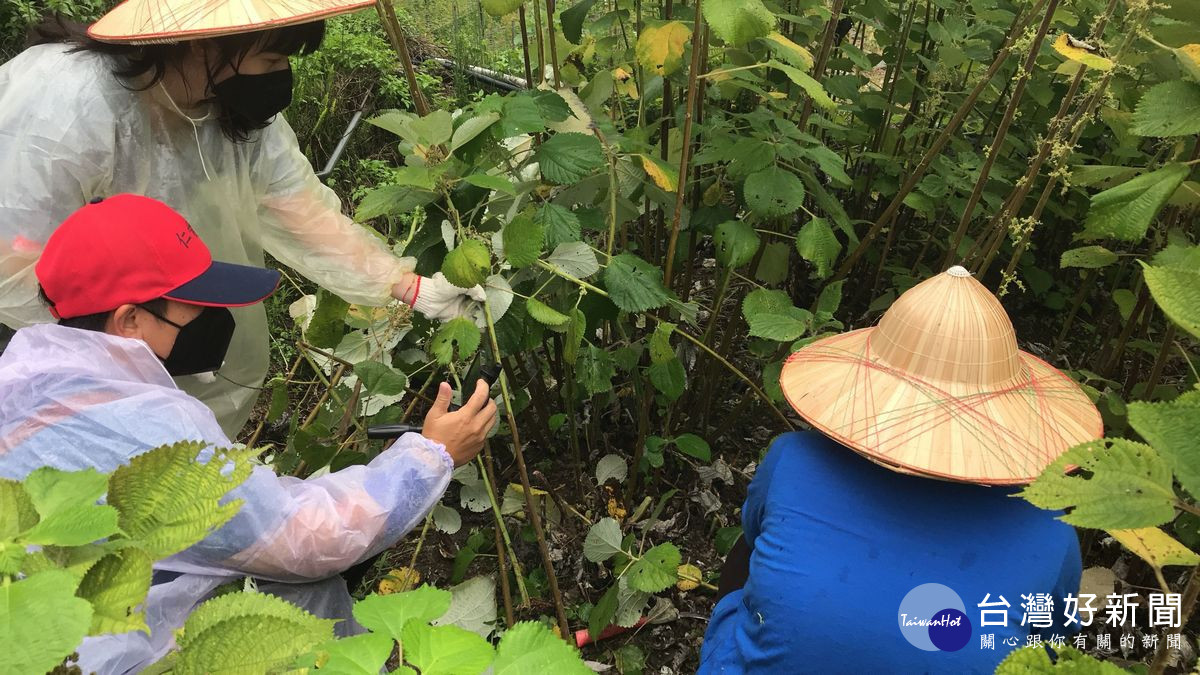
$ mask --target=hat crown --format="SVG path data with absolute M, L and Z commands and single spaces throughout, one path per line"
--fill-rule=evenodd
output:
M 916 379 L 938 384 L 950 392 L 960 387 L 977 391 L 995 390 L 1015 382 L 1025 376 L 1012 323 L 997 298 L 961 267 L 956 266 L 915 286 L 900 296 L 883 316 L 871 339 L 871 354 L 888 365 Z

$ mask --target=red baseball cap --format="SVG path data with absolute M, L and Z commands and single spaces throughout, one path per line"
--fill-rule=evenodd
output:
M 209 250 L 182 216 L 156 199 L 122 193 L 106 199 L 95 199 L 68 217 L 49 238 L 34 271 L 51 305 L 50 312 L 57 318 L 71 318 L 110 311 L 124 304 L 140 304 L 160 297 L 198 306 L 233 307 L 255 304 L 271 294 L 277 286 L 281 275 L 275 270 L 213 261 Z

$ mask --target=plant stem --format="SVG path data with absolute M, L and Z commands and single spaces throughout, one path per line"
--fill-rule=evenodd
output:
M 675 251 L 682 222 L 684 203 L 690 170 L 692 144 L 691 139 L 693 121 L 702 64 L 701 57 L 705 35 L 705 27 L 701 2 L 697 1 L 694 6 L 695 12 L 695 21 L 691 37 L 692 52 L 688 78 L 688 85 L 681 139 L 679 174 L 674 212 L 672 220 L 672 230 L 667 248 L 663 282 L 669 290 L 672 286 L 672 276 Z
M 386 33 L 401 61 L 416 113 L 423 118 L 430 113 L 429 107 L 419 86 L 409 50 L 407 44 L 407 38 L 394 11 L 393 0 L 378 0 L 376 7 L 378 11 Z
M 557 54 L 557 48 L 554 27 L 554 20 L 555 0 L 546 0 L 547 22 L 547 35 L 555 90 L 561 88 L 561 84 Z

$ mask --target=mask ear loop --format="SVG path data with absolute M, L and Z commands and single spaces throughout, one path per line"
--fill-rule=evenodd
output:
M 161 80 L 160 79 L 159 85 L 174 111 L 190 123 L 193 129 L 194 137 L 203 172 L 207 180 L 211 181 L 211 176 L 208 171 L 199 137 L 198 128 L 199 123 L 211 119 L 212 115 L 211 111 L 202 118 L 194 119 L 185 114 L 174 101 Z

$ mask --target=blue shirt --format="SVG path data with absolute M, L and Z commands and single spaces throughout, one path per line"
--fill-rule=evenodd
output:
M 1074 529 L 1012 494 L 1015 490 L 946 482 L 896 473 L 873 463 L 818 433 L 783 434 L 775 441 L 751 482 L 742 515 L 744 535 L 751 550 L 749 577 L 744 588 L 726 595 L 715 607 L 702 647 L 700 673 L 905 672 L 991 672 L 1016 644 L 1025 645 L 1031 632 L 1066 637 L 1062 598 L 1078 593 L 1082 562 Z M 910 643 L 900 629 L 902 611 L 912 619 L 934 619 L 920 614 L 922 591 L 909 595 L 915 587 L 929 583 L 943 584 L 960 597 L 971 635 L 959 651 L 924 650 Z M 1036 601 L 1036 593 L 1051 594 L 1053 627 L 1033 629 L 1037 606 L 1023 627 L 1023 594 Z M 942 597 L 931 602 L 943 605 L 930 613 L 953 605 Z M 929 627 L 905 629 L 929 636 Z M 990 634 L 995 648 L 984 647 Z

